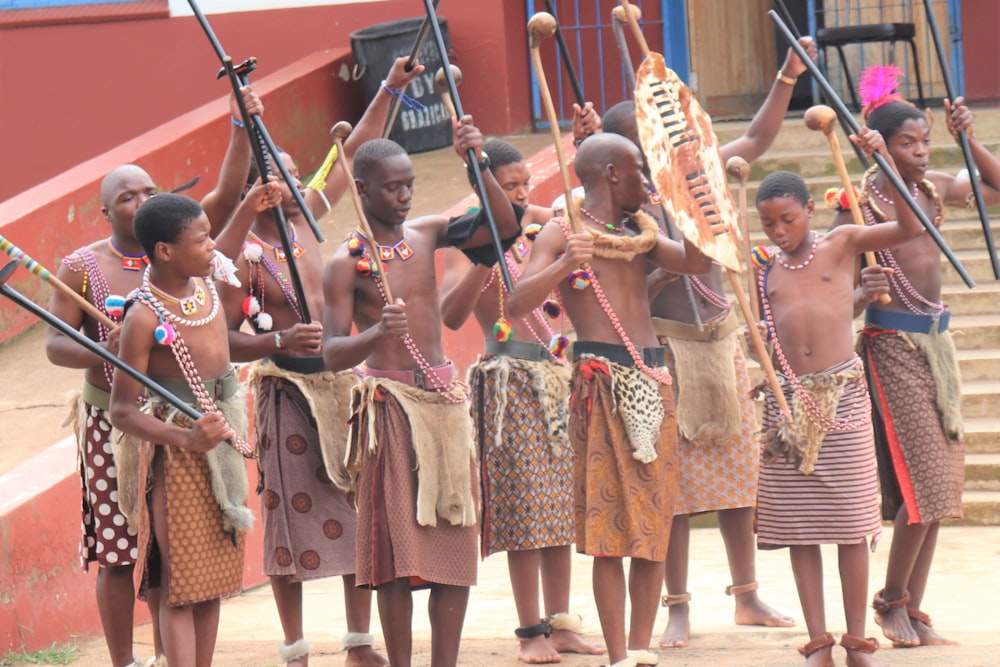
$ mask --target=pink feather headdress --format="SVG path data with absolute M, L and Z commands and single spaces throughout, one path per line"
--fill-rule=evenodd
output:
M 900 80 L 903 76 L 903 72 L 893 64 L 885 66 L 875 65 L 867 68 L 862 72 L 858 88 L 861 99 L 863 117 L 867 118 L 870 113 L 879 107 L 890 102 L 904 100 L 896 91 Z

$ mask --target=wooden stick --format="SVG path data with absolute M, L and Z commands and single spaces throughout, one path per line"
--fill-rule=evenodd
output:
M 384 265 L 379 254 L 376 240 L 366 217 L 360 197 L 358 193 L 352 169 L 347 160 L 343 158 L 338 160 L 344 171 L 356 213 L 361 227 L 368 239 L 369 251 L 374 267 L 381 279 L 386 302 L 390 304 L 394 303 Z M 345 155 L 343 144 L 344 139 L 350 134 L 353 128 L 348 121 L 340 121 L 331 128 L 330 132 L 333 137 L 341 156 Z
M 725 267 L 726 272 L 747 326 L 752 343 L 757 353 L 760 365 L 765 374 L 781 413 L 790 420 L 791 412 L 774 369 L 771 359 L 764 342 L 761 338 L 757 324 L 759 320 L 750 319 L 754 317 L 741 284 L 735 272 Z
M 563 189 L 566 200 L 566 214 L 569 220 L 571 229 L 575 233 L 580 231 L 580 224 L 573 203 L 571 183 L 566 160 L 562 147 L 562 136 L 559 129 L 558 120 L 545 75 L 540 53 L 539 45 L 542 40 L 554 34 L 557 23 L 552 15 L 545 12 L 540 12 L 535 14 L 529 19 L 527 27 L 530 38 L 530 49 L 532 64 L 538 83 L 541 96 L 549 122 L 563 184 Z
M 621 5 L 626 15 L 626 18 L 632 30 L 634 36 L 644 56 L 649 56 L 650 50 L 638 22 L 638 18 L 637 14 L 628 0 L 621 0 Z
M 747 203 L 747 185 L 750 169 L 749 165 L 743 157 L 733 156 L 726 163 L 726 170 L 729 175 L 738 178 L 739 182 L 738 198 L 739 202 L 739 222 L 741 233 L 743 237 L 743 251 L 746 262 L 747 292 L 752 295 L 755 288 L 753 278 L 752 262 L 750 262 L 750 254 L 751 250 Z M 759 308 L 756 299 L 751 299 L 750 304 L 754 322 L 760 321 Z
M 625 70 L 626 83 L 633 94 L 636 84 L 635 70 L 624 34 L 624 25 L 630 21 L 627 17 L 625 8 L 619 5 L 612 8 L 612 26 L 621 60 Z M 637 22 L 641 16 L 641 11 L 636 5 L 630 5 L 633 15 L 634 13 Z
M 827 138 L 841 182 L 846 194 L 854 223 L 865 227 L 865 222 L 859 204 L 856 193 L 845 164 L 838 139 L 833 130 L 833 124 L 837 117 L 835 112 L 831 107 L 823 105 L 816 105 L 808 109 L 804 116 L 804 122 L 809 129 L 822 131 Z M 865 252 L 865 261 L 870 267 L 878 264 L 873 251 Z M 882 294 L 879 299 L 882 304 L 890 303 L 891 297 L 887 294 Z
M 582 109 L 585 104 L 585 98 L 582 87 L 571 60 L 568 48 L 561 30 L 556 19 L 555 35 L 558 48 L 566 69 L 566 73 L 575 96 L 577 102 Z M 546 9 L 548 13 L 557 19 L 555 9 L 552 0 L 545 0 Z
M 110 318 L 82 296 L 59 279 L 47 269 L 0 234 L 0 251 L 2 251 L 37 277 L 48 283 L 57 290 L 70 298 L 86 313 L 109 329 L 114 329 L 121 325 Z
M 457 117 L 454 105 L 452 101 L 446 76 L 443 67 L 437 70 L 434 78 L 435 86 L 441 96 L 442 100 L 451 117 Z M 460 85 L 462 80 L 462 71 L 456 66 L 450 63 L 449 67 L 456 86 Z
M 423 45 L 431 31 L 431 17 L 426 15 L 419 29 L 405 65 L 405 70 L 410 73 L 416 65 L 416 62 Z M 394 125 L 402 103 L 402 96 L 394 96 L 390 106 L 382 136 L 384 138 L 388 138 Z M 433 0 L 433 5 L 436 10 L 441 0 Z

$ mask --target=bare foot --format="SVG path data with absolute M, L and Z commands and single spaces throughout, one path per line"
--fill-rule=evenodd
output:
M 835 667 L 835 663 L 832 657 L 832 646 L 826 646 L 815 651 L 806 658 L 805 663 L 808 667 Z
M 847 653 L 846 663 L 847 667 L 887 667 L 886 663 L 877 660 L 872 653 L 854 650 L 848 650 Z M 834 664 L 831 659 L 830 665 Z
M 754 590 L 747 593 L 736 596 L 736 606 L 734 616 L 734 620 L 737 625 L 753 625 L 769 627 L 793 627 L 795 623 L 794 619 L 775 610 L 761 601 Z
M 352 648 L 348 650 L 345 662 L 345 667 L 384 667 L 389 665 L 388 659 L 371 646 L 366 645 Z
M 285 663 L 285 667 L 308 667 L 308 654 L 306 655 L 289 661 Z
M 600 655 L 606 653 L 606 647 L 602 645 L 590 643 L 582 634 L 565 630 L 553 630 L 548 640 L 550 644 L 557 651 L 561 653 L 572 653 L 592 655 Z
M 876 612 L 874 616 L 875 623 L 881 627 L 885 637 L 892 640 L 894 648 L 920 646 L 920 639 L 913 627 L 905 607 L 898 607 L 881 612 Z
M 520 647 L 517 656 L 520 661 L 530 664 L 537 664 L 558 663 L 562 661 L 562 658 L 558 652 L 544 635 L 540 635 L 532 638 L 520 640 Z
M 689 605 L 685 603 L 671 606 L 668 609 L 668 623 L 659 643 L 660 648 L 682 648 L 688 645 L 690 632 L 689 609 Z
M 911 618 L 912 627 L 918 636 L 921 646 L 952 645 L 957 645 L 959 642 L 944 637 L 936 632 L 931 626 L 916 618 Z

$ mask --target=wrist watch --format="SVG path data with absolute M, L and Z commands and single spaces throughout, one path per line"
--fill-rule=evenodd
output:
M 280 350 L 285 349 L 283 344 L 282 337 L 282 333 L 283 332 L 279 331 L 275 333 L 275 344 L 276 348 Z
M 488 155 L 485 151 L 481 151 L 481 158 L 478 163 L 478 166 L 480 173 L 485 172 L 490 166 L 490 160 Z M 467 169 L 471 170 L 471 165 L 465 164 Z

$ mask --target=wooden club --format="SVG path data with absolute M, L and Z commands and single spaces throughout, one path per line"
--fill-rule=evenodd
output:
M 847 169 L 833 125 L 837 118 L 837 114 L 831 107 L 824 105 L 815 105 L 807 110 L 804 116 L 804 122 L 809 129 L 822 131 L 827 138 L 840 179 L 848 200 L 850 210 L 854 223 L 864 226 L 865 224 L 854 187 L 849 176 Z M 870 266 L 878 264 L 873 252 L 865 252 L 866 263 Z M 890 303 L 891 297 L 887 294 L 882 294 L 879 299 L 881 303 Z
M 445 72 L 443 67 L 437 70 L 434 78 L 435 86 L 438 91 L 447 110 L 452 117 L 457 117 L 454 105 L 452 101 Z M 462 71 L 456 66 L 449 63 L 449 67 L 456 86 L 460 85 L 462 81 Z
M 357 188 L 351 167 L 347 159 L 343 158 L 338 160 L 344 171 L 360 226 L 367 237 L 369 254 L 374 267 L 381 279 L 386 302 L 390 304 L 394 303 L 385 269 L 377 248 L 377 243 L 366 216 L 363 207 Z M 340 121 L 333 126 L 330 131 L 337 146 L 339 155 L 346 156 L 343 143 L 353 130 L 352 125 L 346 121 Z

